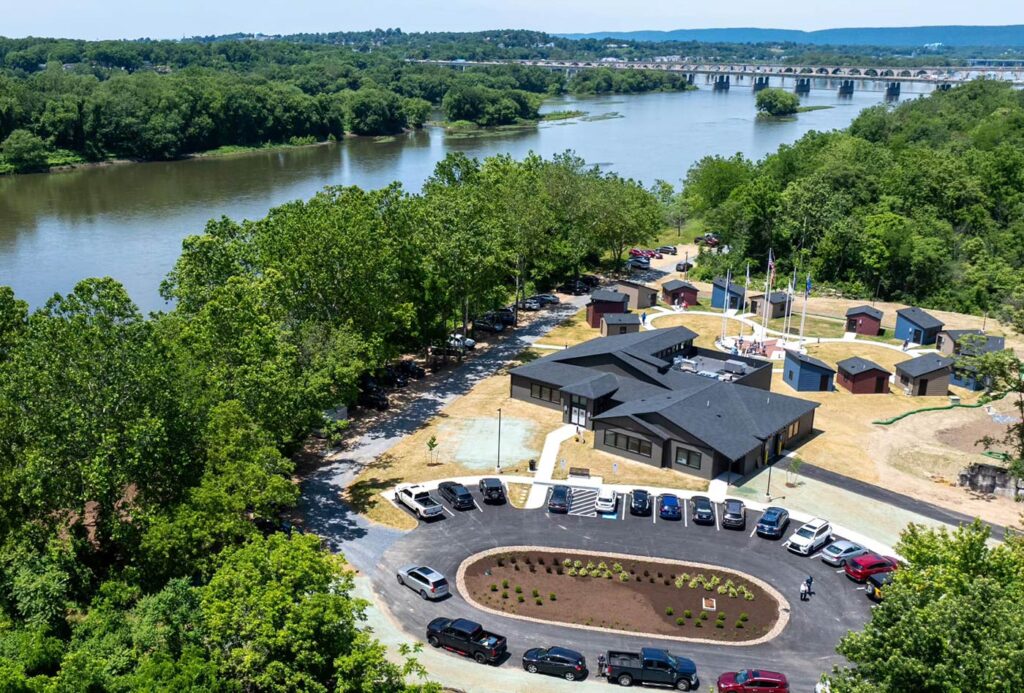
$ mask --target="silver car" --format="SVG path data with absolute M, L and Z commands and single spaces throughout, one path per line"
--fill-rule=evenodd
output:
M 442 598 L 449 594 L 449 583 L 443 575 L 430 567 L 410 565 L 400 568 L 397 573 L 397 580 L 400 585 L 404 585 L 415 591 L 425 600 L 434 600 Z
M 834 542 L 822 550 L 821 555 L 821 560 L 830 565 L 838 567 L 843 567 L 850 560 L 869 552 L 865 547 L 847 540 L 840 540 Z

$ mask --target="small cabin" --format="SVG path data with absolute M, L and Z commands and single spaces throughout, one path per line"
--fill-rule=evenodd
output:
M 943 356 L 976 356 L 987 353 L 1005 350 L 1005 337 L 988 335 L 981 329 L 963 329 L 959 330 L 943 329 L 938 332 L 936 339 L 936 348 Z
M 795 390 L 800 391 L 832 391 L 834 378 L 836 371 L 823 361 L 797 351 L 787 349 L 784 364 L 783 380 Z
M 883 333 L 881 324 L 884 315 L 882 311 L 871 306 L 865 305 L 850 308 L 846 312 L 846 322 L 845 331 L 849 333 L 863 334 L 869 336 L 877 336 Z
M 837 362 L 836 383 L 853 394 L 886 394 L 890 393 L 889 380 L 891 373 L 876 363 L 860 357 L 853 357 Z
M 897 319 L 893 335 L 896 339 L 920 345 L 925 345 L 934 343 L 944 324 L 933 316 L 916 306 L 897 310 Z
M 736 309 L 740 309 L 743 307 L 745 295 L 745 289 L 743 285 L 731 282 L 726 286 L 726 279 L 722 277 L 713 279 L 712 288 L 711 307 L 725 310 Z
M 750 303 L 750 312 L 760 316 L 765 314 L 767 304 L 768 319 L 781 318 L 790 314 L 792 309 L 792 296 L 784 291 L 778 291 L 772 292 L 765 297 L 764 293 L 757 294 L 752 294 L 749 299 Z
M 698 304 L 698 298 L 699 292 L 697 287 L 690 283 L 682 280 L 674 279 L 664 283 L 662 286 L 662 296 L 665 303 L 671 306 L 693 306 Z
M 623 280 L 619 280 L 614 286 L 613 289 L 630 297 L 628 306 L 634 310 L 638 310 L 648 308 L 657 304 L 658 294 L 658 290 L 641 283 Z
M 926 354 L 895 365 L 897 381 L 907 395 L 914 396 L 946 396 L 950 384 L 954 359 L 936 354 Z
M 608 336 L 638 332 L 641 326 L 641 318 L 639 314 L 633 313 L 606 313 L 601 316 L 600 331 L 601 336 Z
M 598 289 L 592 293 L 586 308 L 587 322 L 589 326 L 596 329 L 600 327 L 602 316 L 606 314 L 623 313 L 627 311 L 629 296 L 623 293 L 609 289 Z

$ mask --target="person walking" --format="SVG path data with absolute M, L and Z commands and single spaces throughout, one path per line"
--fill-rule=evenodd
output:
M 808 601 L 808 586 L 806 580 L 800 584 L 800 601 L 804 602 Z
M 807 588 L 808 596 L 813 595 L 813 576 L 808 575 L 805 582 Z

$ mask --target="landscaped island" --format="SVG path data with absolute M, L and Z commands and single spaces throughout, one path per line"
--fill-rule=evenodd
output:
M 730 570 L 695 563 L 634 559 L 616 554 L 547 550 L 508 550 L 470 558 L 460 571 L 464 581 L 465 597 L 480 606 L 503 613 L 564 624 L 683 638 L 745 643 L 771 638 L 778 630 L 781 596 L 758 580 Z

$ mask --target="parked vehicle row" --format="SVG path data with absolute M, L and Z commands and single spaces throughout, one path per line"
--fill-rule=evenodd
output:
M 396 500 L 415 514 L 419 519 L 426 520 L 435 519 L 443 515 L 444 509 L 425 486 L 418 484 L 403 484 L 396 487 Z M 452 481 L 442 481 L 437 488 L 437 494 L 456 510 L 468 510 L 476 508 L 476 502 L 465 485 Z M 502 504 L 506 502 L 505 488 L 499 478 L 487 477 L 478 481 L 478 490 L 485 503 Z

